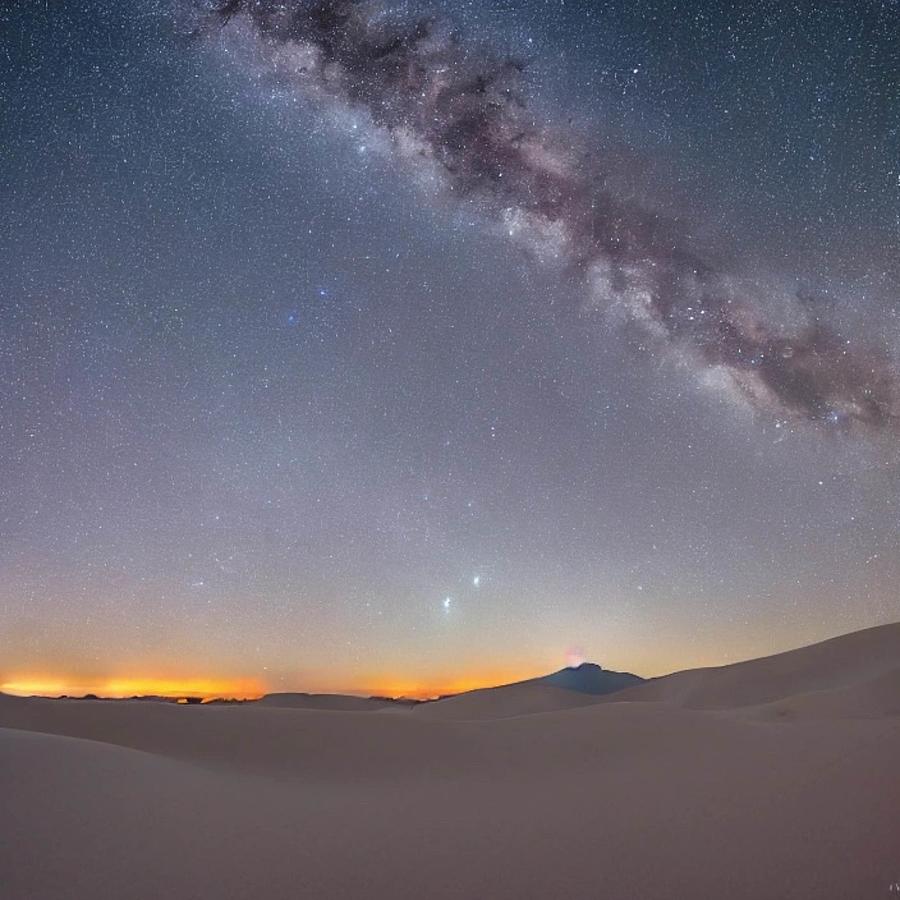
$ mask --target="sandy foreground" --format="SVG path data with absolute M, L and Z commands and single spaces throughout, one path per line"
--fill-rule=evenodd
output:
M 236 706 L 184 706 L 147 702 L 62 701 L 0 697 L 0 899 L 5 900 L 199 900 L 297 900 L 301 898 L 564 898 L 764 898 L 830 898 L 846 900 L 900 896 L 900 624 L 870 629 L 785 654 L 733 666 L 679 673 L 602 698 L 530 683 L 463 695 L 416 708 L 294 699 Z

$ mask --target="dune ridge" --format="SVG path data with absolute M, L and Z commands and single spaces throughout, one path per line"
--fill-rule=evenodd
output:
M 714 898 L 805 900 L 886 896 L 897 876 L 900 736 L 900 624 L 871 629 L 764 659 L 666 676 L 609 695 L 592 695 L 535 680 L 416 705 L 342 698 L 277 697 L 267 702 L 195 706 L 125 701 L 53 700 L 0 696 L 0 895 L 5 900 L 86 900 L 126 896 L 134 900 L 353 898 L 538 900 L 568 895 L 643 900 Z
M 626 689 L 607 699 L 632 702 L 643 701 L 663 702 L 698 709 L 729 709 L 774 704 L 792 697 L 832 692 L 848 701 L 841 711 L 853 714 L 856 701 L 867 701 L 865 685 L 869 683 L 884 701 L 872 709 L 878 714 L 896 709 L 895 699 L 890 697 L 888 687 L 900 672 L 900 622 L 865 629 L 766 657 L 715 667 L 687 670 L 656 678 Z

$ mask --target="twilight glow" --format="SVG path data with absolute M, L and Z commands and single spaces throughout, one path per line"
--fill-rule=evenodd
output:
M 265 693 L 261 683 L 249 681 L 219 681 L 207 679 L 183 679 L 133 678 L 78 682 L 62 679 L 24 677 L 0 683 L 0 692 L 21 696 L 83 696 L 89 694 L 110 698 L 124 698 L 136 696 L 155 696 L 171 698 L 188 697 L 239 699 L 256 699 Z

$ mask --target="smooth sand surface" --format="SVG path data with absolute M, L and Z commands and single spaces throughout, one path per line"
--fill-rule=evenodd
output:
M 467 695 L 465 717 L 450 699 L 406 710 L 324 710 L 247 704 L 199 707 L 137 702 L 61 701 L 0 697 L 0 896 L 5 900 L 164 900 L 297 900 L 301 898 L 516 898 L 755 898 L 889 898 L 900 869 L 900 627 L 889 625 L 753 663 L 670 676 L 607 698 L 576 697 L 580 705 L 502 690 Z M 653 686 L 656 697 L 620 699 Z
M 858 689 L 858 699 L 863 699 L 866 684 L 897 672 L 900 667 L 900 622 L 860 631 L 780 654 L 725 666 L 690 670 L 647 681 L 604 699 L 638 701 L 660 701 L 700 709 L 729 709 L 773 703 L 802 694 Z M 900 699 L 895 695 L 896 704 L 889 701 L 883 712 L 897 712 Z M 852 702 L 844 712 L 851 715 L 855 711 Z
M 580 707 L 598 702 L 598 696 L 547 685 L 526 682 L 471 691 L 417 706 L 414 713 L 417 717 L 435 720 L 448 720 L 471 721 L 504 718 Z
M 384 709 L 402 708 L 407 704 L 380 698 L 352 696 L 337 694 L 275 693 L 266 695 L 258 701 L 260 705 L 276 708 L 311 709 L 338 711 L 376 711 Z

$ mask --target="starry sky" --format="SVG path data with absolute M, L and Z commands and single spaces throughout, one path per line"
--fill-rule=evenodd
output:
M 846 3 L 464 0 L 422 3 L 244 0 L 205 4 L 180 0 L 14 0 L 0 9 L 0 690 L 150 692 L 165 682 L 209 694 L 301 689 L 426 695 L 541 673 L 584 659 L 646 675 L 761 655 L 900 617 L 900 4 L 893 0 Z

